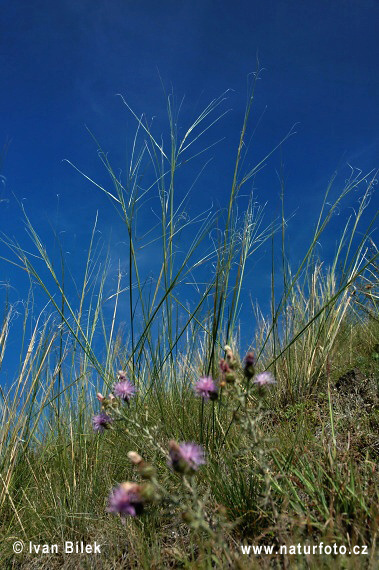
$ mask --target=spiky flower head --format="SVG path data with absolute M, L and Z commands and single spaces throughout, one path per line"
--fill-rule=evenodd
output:
M 134 395 L 136 390 L 129 380 L 125 379 L 115 384 L 113 388 L 113 392 L 115 396 L 120 398 L 126 402 L 129 402 L 130 398 Z
M 199 466 L 205 463 L 204 451 L 202 447 L 194 443 L 183 443 L 179 444 L 172 439 L 169 443 L 169 464 L 173 470 L 183 474 L 191 475 L 198 470 Z
M 259 385 L 257 386 L 262 387 L 276 383 L 275 379 L 271 373 L 266 371 L 261 373 L 257 375 L 256 376 L 254 380 L 254 384 Z
M 125 515 L 136 516 L 143 512 L 144 504 L 144 500 L 141 494 L 142 487 L 136 483 L 130 482 L 124 482 L 113 489 L 109 495 L 107 511 L 111 513 L 119 514 L 124 517 Z
M 218 395 L 218 389 L 213 379 L 209 376 L 210 377 L 201 377 L 196 384 L 194 388 L 195 392 L 200 396 L 205 399 L 209 400 L 209 399 L 213 401 L 217 399 Z
M 94 416 L 92 420 L 93 428 L 94 431 L 98 433 L 102 433 L 106 429 L 108 429 L 113 421 L 113 418 L 112 418 L 104 412 L 102 412 L 99 414 Z

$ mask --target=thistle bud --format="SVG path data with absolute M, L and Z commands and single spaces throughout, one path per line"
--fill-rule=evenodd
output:
M 253 352 L 248 352 L 245 358 L 245 361 L 244 374 L 247 379 L 249 379 L 253 377 L 255 373 L 255 357 Z
M 119 404 L 119 403 L 116 399 L 113 394 L 109 394 L 108 398 L 102 397 L 101 404 L 104 409 L 111 408 L 117 408 Z
M 230 346 L 229 345 L 225 345 L 224 349 L 226 353 L 226 360 L 229 367 L 233 369 L 236 365 L 237 363 L 237 359 L 236 359 L 232 350 Z
M 152 484 L 148 483 L 141 486 L 140 494 L 143 499 L 147 502 L 152 502 L 155 500 L 159 499 L 159 496 L 157 495 L 155 487 Z
M 154 467 L 150 464 L 143 461 L 139 463 L 138 468 L 140 474 L 143 479 L 150 480 L 156 475 L 156 471 Z
M 133 465 L 139 465 L 143 460 L 143 459 L 137 452 L 131 451 L 127 453 L 127 456 Z
M 235 373 L 231 370 L 225 374 L 225 379 L 227 383 L 231 384 L 235 383 Z
M 221 359 L 219 363 L 220 369 L 222 373 L 225 373 L 229 371 L 229 366 L 225 359 Z

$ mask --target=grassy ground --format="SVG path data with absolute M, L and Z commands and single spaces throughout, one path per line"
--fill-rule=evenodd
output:
M 138 126 L 128 179 L 124 184 L 116 177 L 105 153 L 98 149 L 114 188 L 103 189 L 114 203 L 124 223 L 129 246 L 128 287 L 123 285 L 121 271 L 112 298 L 114 315 L 107 321 L 103 309 L 106 298 L 106 267 L 98 266 L 94 228 L 77 305 L 72 301 L 63 280 L 64 265 L 59 274 L 26 214 L 26 223 L 36 256 L 5 237 L 2 244 L 12 253 L 1 256 L 25 269 L 32 282 L 29 303 L 25 305 L 24 335 L 20 340 L 20 365 L 14 384 L 1 390 L 0 568 L 85 568 L 378 568 L 377 536 L 379 525 L 379 347 L 377 250 L 370 236 L 373 222 L 362 230 L 361 221 L 369 203 L 376 176 L 351 173 L 333 203 L 328 202 L 334 181 L 330 181 L 306 256 L 293 271 L 285 251 L 287 220 L 262 228 L 262 210 L 251 200 L 242 216 L 236 203 L 241 189 L 262 167 L 264 160 L 248 172 L 243 171 L 244 145 L 255 88 L 253 81 L 236 157 L 236 165 L 219 241 L 206 250 L 201 244 L 219 221 L 206 214 L 198 219 L 186 252 L 177 253 L 176 239 L 187 223 L 175 201 L 176 171 L 192 157 L 186 154 L 212 121 L 222 99 L 213 101 L 179 140 L 172 101 L 169 96 L 170 141 L 167 149 L 155 140 L 146 122 L 136 117 Z M 277 268 L 273 268 L 270 318 L 255 310 L 254 369 L 247 370 L 241 353 L 238 320 L 239 302 L 247 259 L 267 240 L 281 238 L 281 292 L 278 298 Z M 139 267 L 134 214 L 141 198 L 153 188 L 161 209 L 161 269 L 148 289 Z M 363 188 L 360 206 L 342 231 L 334 259 L 327 267 L 316 255 L 316 246 L 336 210 L 349 192 Z M 144 513 L 121 518 L 107 511 L 108 497 L 113 487 L 128 480 L 145 486 Z M 112 392 L 118 370 L 124 370 L 137 391 L 127 404 L 118 399 L 103 403 L 103 410 L 115 420 L 103 433 L 93 433 L 92 418 L 102 407 L 95 394 Z M 199 443 L 206 452 L 206 461 L 194 474 L 175 471 L 168 461 L 171 441 Z M 242 554 L 241 545 L 279 548 L 283 545 L 319 546 L 346 547 L 347 555 L 318 553 Z M 218 386 L 218 400 L 204 400 L 193 391 L 198 378 L 211 375 Z M 64 554 L 63 541 L 101 544 L 101 554 Z M 12 307 L 6 304 L 0 338 L 1 361 L 12 334 Z M 190 275 L 195 281 L 198 270 L 198 295 L 191 307 L 181 300 L 181 288 Z M 118 304 L 123 295 L 128 294 L 129 315 L 128 334 L 118 327 Z M 154 183 L 141 192 L 140 170 L 146 156 L 153 163 Z M 32 292 L 41 287 L 52 309 L 34 315 Z M 58 553 L 29 553 L 29 544 L 58 545 Z M 261 372 L 270 371 L 277 383 L 260 387 L 255 381 Z M 148 475 L 127 456 L 129 451 L 139 452 L 149 469 Z M 12 545 L 19 539 L 26 545 L 22 553 L 14 553 Z M 349 555 L 357 545 L 368 553 Z M 219 364 L 222 358 L 230 368 L 226 373 Z M 208 282 L 200 286 L 205 266 Z M 143 141 L 139 152 L 137 141 L 142 133 Z M 103 350 L 98 350 L 100 334 Z

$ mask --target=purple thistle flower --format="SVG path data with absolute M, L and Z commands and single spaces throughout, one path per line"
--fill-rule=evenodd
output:
M 143 511 L 143 499 L 141 495 L 141 487 L 137 483 L 125 482 L 114 488 L 109 495 L 107 511 L 111 513 L 119 514 L 123 516 L 129 515 L 134 516 L 141 514 Z
M 218 396 L 218 389 L 212 377 L 201 377 L 195 385 L 194 389 L 197 394 L 205 399 L 216 400 Z
M 100 433 L 104 432 L 104 430 L 109 428 L 111 423 L 113 422 L 113 419 L 104 412 L 101 412 L 100 414 L 93 417 L 92 422 L 93 426 L 93 430 L 98 433 Z
M 126 402 L 129 402 L 130 398 L 134 395 L 136 390 L 129 380 L 126 379 L 120 382 L 119 382 L 114 385 L 113 390 L 115 396 L 120 398 Z
M 257 375 L 256 375 L 255 379 L 253 383 L 258 385 L 259 387 L 263 387 L 267 385 L 273 384 L 277 383 L 273 376 L 270 372 L 264 372 Z
M 169 446 L 169 464 L 173 470 L 183 474 L 192 474 L 197 470 L 199 466 L 205 463 L 204 451 L 202 447 L 194 443 L 183 443 L 179 444 L 171 439 Z

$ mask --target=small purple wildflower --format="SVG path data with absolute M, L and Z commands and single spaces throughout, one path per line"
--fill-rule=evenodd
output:
M 204 451 L 202 447 L 194 443 L 183 443 L 179 444 L 175 441 L 171 440 L 169 444 L 169 464 L 173 470 L 183 474 L 192 474 L 197 470 L 200 465 L 205 464 Z
M 111 423 L 113 422 L 113 419 L 104 412 L 101 412 L 100 414 L 93 417 L 92 422 L 93 426 L 93 430 L 98 433 L 100 433 L 104 432 L 104 430 L 109 428 Z
M 201 377 L 195 385 L 194 389 L 197 394 L 205 399 L 216 400 L 218 396 L 218 390 L 216 385 L 212 377 Z
M 253 383 L 258 385 L 259 387 L 263 387 L 267 385 L 273 384 L 277 383 L 273 376 L 270 372 L 264 372 L 257 375 L 256 375 L 255 379 Z
M 113 390 L 115 396 L 120 398 L 126 402 L 129 402 L 130 398 L 134 395 L 136 390 L 129 380 L 126 379 L 120 382 L 119 382 L 114 385 Z
M 143 511 L 143 499 L 141 495 L 141 486 L 135 483 L 125 482 L 114 488 L 109 495 L 107 511 L 111 513 L 119 514 L 123 516 L 129 515 L 134 516 L 141 514 Z

